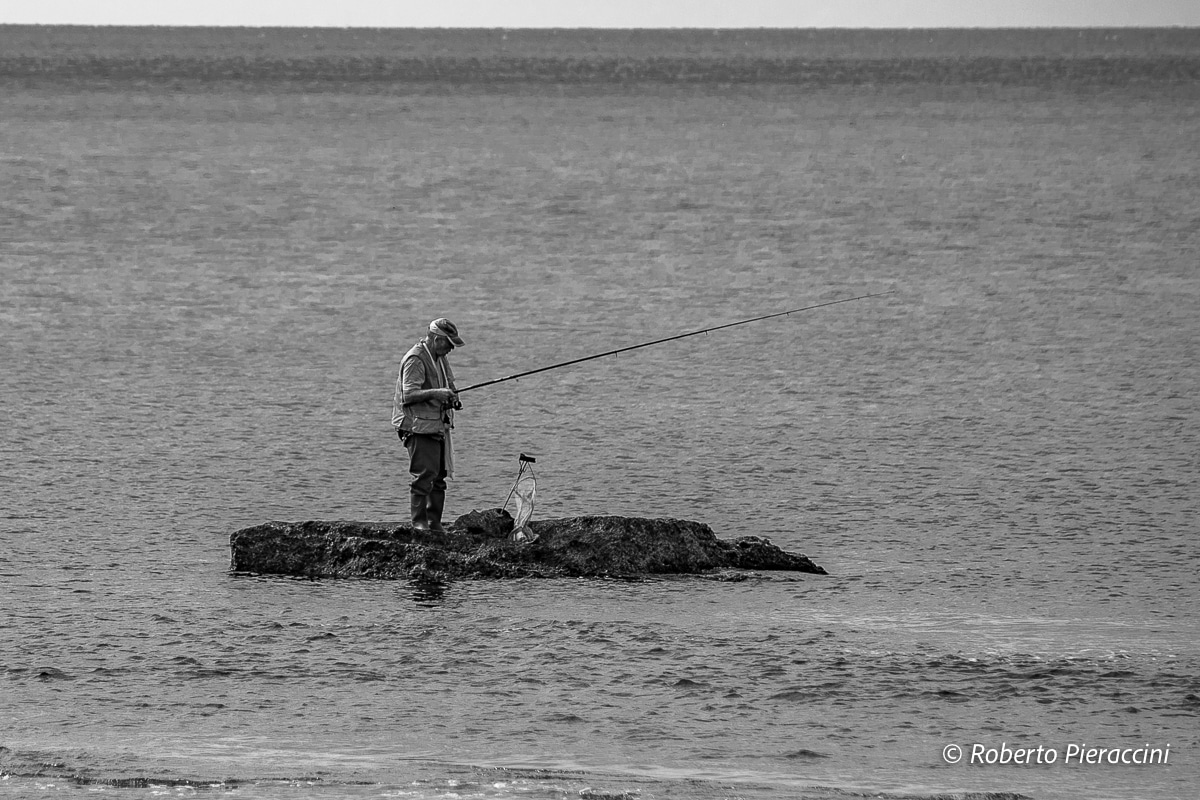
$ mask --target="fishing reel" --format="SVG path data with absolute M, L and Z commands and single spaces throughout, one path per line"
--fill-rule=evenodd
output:
M 443 418 L 443 423 L 452 426 L 452 420 L 449 412 L 452 410 L 462 410 L 462 404 L 456 394 L 453 399 L 442 404 Z

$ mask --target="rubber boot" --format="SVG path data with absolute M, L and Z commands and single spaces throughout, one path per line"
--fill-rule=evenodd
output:
M 431 531 L 443 533 L 444 529 L 441 522 L 444 508 L 445 498 L 445 492 L 434 489 L 428 496 L 427 511 L 428 526 Z
M 410 510 L 412 527 L 421 530 L 429 530 L 430 528 L 427 513 L 427 496 L 410 493 Z

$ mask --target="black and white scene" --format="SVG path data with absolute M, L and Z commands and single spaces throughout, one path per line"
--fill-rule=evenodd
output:
M 1200 8 L 1195 2 L 882 0 L 523 2 L 93 2 L 49 0 L 0 8 L 0 797 L 247 800 L 1192 800 L 1200 786 Z

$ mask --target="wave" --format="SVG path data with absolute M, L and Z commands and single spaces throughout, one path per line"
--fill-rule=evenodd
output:
M 371 797 L 399 795 L 416 799 L 462 797 L 537 800 L 575 796 L 592 800 L 637 800 L 650 797 L 696 800 L 725 798 L 732 787 L 745 800 L 766 800 L 784 795 L 815 800 L 842 800 L 865 797 L 864 787 L 832 785 L 773 773 L 714 770 L 695 771 L 651 768 L 613 771 L 586 769 L 505 766 L 428 761 L 413 762 L 411 774 L 393 775 L 383 781 L 317 774 L 292 776 L 203 778 L 164 774 L 125 774 L 103 768 L 73 765 L 41 752 L 15 752 L 0 745 L 0 774 L 8 790 L 36 794 L 50 788 L 60 795 L 73 789 L 90 794 L 107 789 L 164 789 L 235 792 L 240 796 L 270 800 L 295 796 L 298 789 L 310 796 Z M 929 792 L 918 789 L 903 792 L 871 790 L 869 796 L 887 800 L 1031 800 L 1024 795 L 1006 791 Z M 803 761 L 824 759 L 826 755 L 803 749 L 788 757 Z

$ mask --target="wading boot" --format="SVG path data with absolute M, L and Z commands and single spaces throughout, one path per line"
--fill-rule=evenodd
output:
M 432 490 L 428 497 L 427 511 L 428 529 L 434 532 L 443 532 L 444 529 L 441 521 L 444 507 L 445 497 L 445 491 Z
M 427 502 L 426 496 L 414 494 L 410 494 L 410 503 L 411 523 L 413 528 L 420 530 L 429 530 L 430 526 L 428 520 L 426 508 Z

